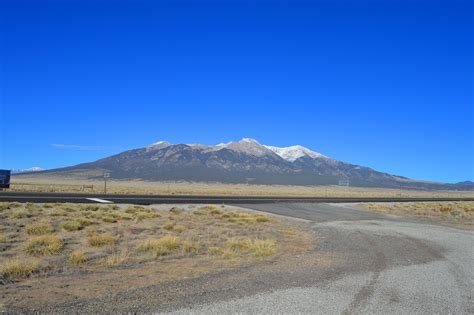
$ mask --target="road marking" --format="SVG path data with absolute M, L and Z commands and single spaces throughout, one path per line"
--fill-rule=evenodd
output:
M 102 203 L 112 203 L 112 202 L 107 200 L 96 198 L 86 198 L 86 199 L 97 202 Z

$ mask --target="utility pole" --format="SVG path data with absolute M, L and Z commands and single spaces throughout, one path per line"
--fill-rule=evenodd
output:
M 111 177 L 110 176 L 110 173 L 108 173 L 104 172 L 103 176 L 104 180 L 104 194 L 108 193 L 107 192 L 107 178 Z

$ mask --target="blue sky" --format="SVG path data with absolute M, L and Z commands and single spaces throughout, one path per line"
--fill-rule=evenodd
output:
M 0 93 L 0 168 L 59 167 L 93 160 L 160 140 L 176 143 L 198 143 L 213 144 L 248 137 L 256 138 L 262 143 L 281 146 L 301 144 L 334 158 L 413 178 L 451 182 L 474 179 L 473 48 L 473 9 L 471 1 L 403 0 L 355 1 L 94 1 L 20 1 L 1 1 Z

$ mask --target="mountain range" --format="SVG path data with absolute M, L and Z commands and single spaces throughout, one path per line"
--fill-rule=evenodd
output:
M 167 180 L 200 181 L 211 182 L 268 184 L 303 185 L 337 185 L 342 181 L 354 186 L 410 188 L 427 189 L 458 189 L 457 184 L 452 184 L 415 180 L 400 176 L 380 172 L 368 167 L 356 165 L 336 160 L 302 146 L 298 145 L 286 147 L 279 147 L 260 144 L 256 139 L 244 138 L 239 141 L 218 144 L 213 146 L 198 144 L 175 144 L 165 141 L 160 141 L 143 148 L 133 149 L 89 163 L 85 163 L 69 167 L 37 172 L 33 175 L 71 176 L 90 179 L 101 178 L 104 172 L 110 173 L 113 179 L 137 179 L 154 181 Z M 470 189 L 474 188 L 471 182 L 462 182 L 460 187 Z

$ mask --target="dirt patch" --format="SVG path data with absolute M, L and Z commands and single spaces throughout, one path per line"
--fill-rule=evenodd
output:
M 284 219 L 227 206 L 196 206 L 192 205 L 145 207 L 140 206 L 0 203 L 0 304 L 6 310 L 28 310 L 39 309 L 55 304 L 72 302 L 108 294 L 114 294 L 170 281 L 192 278 L 205 274 L 280 260 L 282 257 L 303 254 L 313 247 L 314 241 L 312 234 L 301 226 Z

